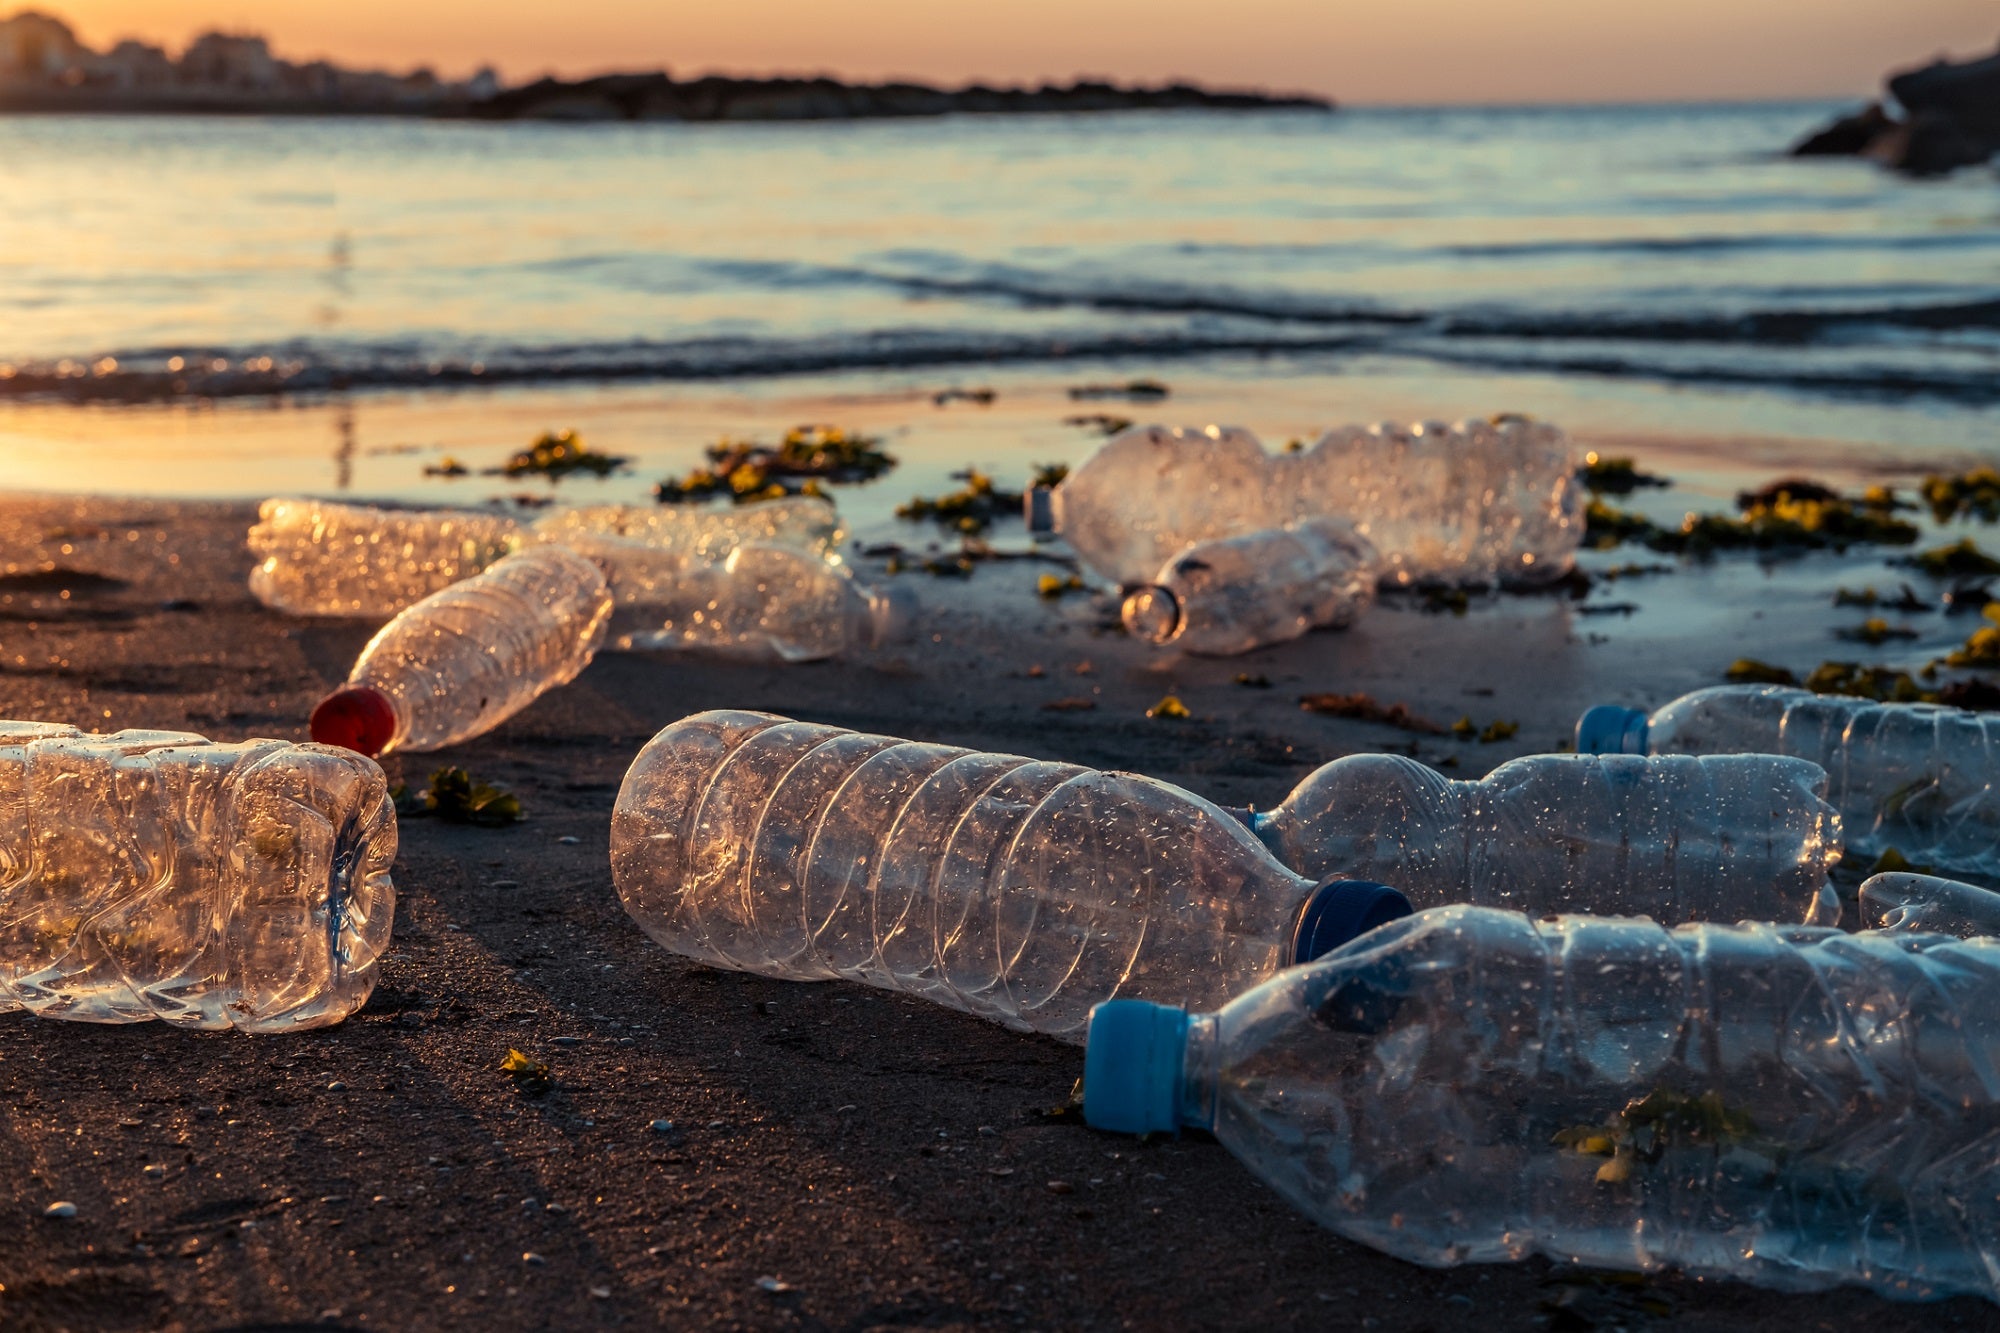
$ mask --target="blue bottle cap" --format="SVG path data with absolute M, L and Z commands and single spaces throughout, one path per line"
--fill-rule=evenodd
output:
M 1411 915 L 1413 910 L 1407 898 L 1396 890 L 1376 882 L 1335 878 L 1320 883 L 1307 898 L 1295 927 L 1290 962 L 1292 966 L 1311 962 L 1381 925 Z
M 1094 1006 L 1089 1021 L 1084 1082 L 1084 1117 L 1093 1128 L 1136 1134 L 1176 1131 L 1189 1017 L 1184 1009 L 1133 999 L 1111 999 Z
M 1576 730 L 1576 751 L 1582 754 L 1645 754 L 1648 741 L 1648 716 L 1640 710 L 1613 705 L 1600 705 L 1587 710 L 1579 720 Z
M 1053 502 L 1053 487 L 1037 485 L 1029 487 L 1023 497 L 1024 518 L 1029 532 L 1036 535 L 1049 535 L 1056 531 Z

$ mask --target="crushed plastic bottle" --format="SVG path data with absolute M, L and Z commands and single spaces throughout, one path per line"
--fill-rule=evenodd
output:
M 1131 635 L 1154 645 L 1170 645 L 1195 655 L 1225 656 L 1295 639 L 1316 628 L 1345 628 L 1374 599 L 1378 553 L 1344 519 L 1306 519 L 1281 528 L 1196 543 L 1168 561 L 1151 583 L 1132 592 L 1123 602 L 1123 621 Z
M 631 561 L 621 572 L 620 600 L 661 621 L 656 627 L 623 636 L 620 647 L 642 649 L 703 650 L 745 657 L 772 657 L 789 662 L 821 660 L 884 646 L 909 637 L 916 617 L 916 598 L 904 584 L 871 585 L 855 577 L 845 562 L 782 546 L 740 545 L 721 562 L 689 561 L 669 552 L 655 562 Z
M 1575 454 L 1560 429 L 1514 416 L 1488 422 L 1389 424 L 1333 430 L 1307 449 L 1271 456 L 1252 433 L 1236 428 L 1133 427 L 1109 441 L 1051 491 L 1036 489 L 1027 499 L 1031 528 L 1059 532 L 1092 570 L 1125 586 L 1144 583 L 1187 546 L 1321 517 L 1347 517 L 1380 554 L 1382 581 L 1393 586 L 1435 581 L 1541 583 L 1567 574 L 1582 536 L 1584 494 L 1575 474 Z
M 2000 893 L 1965 883 L 1917 873 L 1885 872 L 1864 880 L 1859 892 L 1862 920 L 1871 929 L 1914 934 L 1943 934 L 1963 939 L 1984 936 L 2000 936 Z
M 625 778 L 613 813 L 611 853 L 614 882 L 628 912 L 661 945 L 713 965 L 799 981 L 847 978 L 970 1012 L 1012 1027 L 1080 1041 L 1093 1003 L 1126 993 L 1208 1004 L 1408 910 L 1403 898 L 1379 885 L 1315 884 L 1277 865 L 1241 824 L 1194 795 L 1144 777 L 860 733 L 746 711 L 699 713 L 664 729 L 641 751 Z
M 1206 1128 L 1289 1202 L 1338 1233 L 1426 1266 L 1516 1260 L 1533 1255 L 1621 1271 L 1672 1268 L 1796 1291 L 1856 1283 L 1897 1298 L 2000 1293 L 2000 941 L 1748 925 L 1689 925 L 1670 932 L 1647 920 L 1568 917 L 1538 923 L 1516 913 L 1458 905 L 1396 921 L 1313 965 L 1285 972 L 1212 1014 L 1122 1000 L 1095 1011 L 1086 1056 L 1084 1115 L 1095 1127 L 1136 1133 Z
M 345 685 L 322 700 L 311 716 L 312 739 L 374 756 L 394 750 L 432 751 L 485 733 L 550 689 L 576 678 L 604 640 L 613 603 L 603 575 L 591 561 L 562 546 L 542 546 L 515 555 L 402 611 L 376 634 L 358 658 Z
M 1848 850 L 1874 858 L 1893 848 L 1912 864 L 1979 875 L 2000 874 L 2000 715 L 1925 704 L 1887 704 L 1787 687 L 1746 685 L 1713 687 L 1681 697 L 1649 716 L 1639 710 L 1608 705 L 1589 709 L 1577 724 L 1577 750 L 1588 753 L 1766 753 L 1796 756 L 1819 764 L 1829 775 L 1829 800 L 1841 813 Z
M 330 748 L 267 739 L 220 745 L 193 734 L 139 731 L 90 736 L 65 725 L 0 721 L 0 869 L 0 1012 L 23 1009 L 44 1017 L 113 1024 L 158 1019 L 178 1026 L 268 1033 L 321 1027 L 339 1022 L 367 1001 L 392 926 L 397 827 L 381 769 L 366 759 Z
M 397 510 L 301 499 L 269 499 L 260 506 L 259 521 L 249 530 L 248 545 L 259 562 L 249 577 L 250 592 L 264 604 L 292 614 L 386 618 L 436 592 L 473 575 L 522 547 L 527 537 L 521 524 L 506 516 L 454 510 Z
M 635 599 L 677 569 L 720 562 L 739 544 L 781 546 L 826 557 L 836 549 L 844 534 L 832 503 L 817 497 L 792 497 L 723 509 L 598 505 L 555 511 L 528 527 L 507 516 L 467 510 L 402 510 L 297 499 L 266 500 L 247 540 L 259 562 L 250 577 L 251 593 L 267 605 L 295 614 L 386 618 L 534 543 L 569 545 L 599 562 L 622 604 L 627 589 Z
M 1311 879 L 1340 874 L 1394 884 L 1420 909 L 1463 901 L 1545 915 L 1566 912 L 1649 916 L 1668 925 L 1694 920 L 1758 920 L 1834 924 L 1841 908 L 1827 874 L 1843 853 L 1839 816 L 1825 801 L 1827 774 L 1806 760 L 1766 755 L 1703 756 L 1535 755 L 1504 763 L 1481 781 L 1452 781 L 1420 762 L 1399 755 L 1355 753 L 1312 772 L 1279 806 L 1267 812 L 1237 811 L 1282 862 Z

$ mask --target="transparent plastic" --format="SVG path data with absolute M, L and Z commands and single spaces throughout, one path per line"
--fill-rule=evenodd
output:
M 259 562 L 249 577 L 250 591 L 264 604 L 293 614 L 386 618 L 429 595 L 477 573 L 521 547 L 526 537 L 521 524 L 506 516 L 454 510 L 395 510 L 301 499 L 269 499 L 260 506 L 259 521 L 249 530 L 248 545 Z
M 613 604 L 604 576 L 590 560 L 561 546 L 543 546 L 515 555 L 402 611 L 374 636 L 355 663 L 345 686 L 321 702 L 312 718 L 313 739 L 374 755 L 396 750 L 432 751 L 485 733 L 547 691 L 574 679 L 589 663 L 604 639 Z
M 1382 582 L 1535 583 L 1559 578 L 1571 568 L 1582 535 L 1584 494 L 1575 474 L 1575 454 L 1560 429 L 1507 416 L 1491 422 L 1385 424 L 1332 430 L 1309 448 L 1271 456 L 1251 433 L 1235 428 L 1136 427 L 1114 437 L 1069 475 L 1048 498 L 1051 523 L 1095 572 L 1127 586 L 1149 582 L 1167 561 L 1191 545 L 1321 517 L 1345 517 L 1378 550 Z
M 1797 756 L 1821 765 L 1829 775 L 1829 800 L 1841 812 L 1848 849 L 1873 858 L 1893 848 L 1915 865 L 1984 876 L 2000 874 L 2000 715 L 1924 704 L 1886 704 L 1782 686 L 1719 686 L 1683 696 L 1627 730 L 1627 748 L 1655 754 L 1766 753 Z
M 819 497 L 795 497 L 720 509 L 684 507 L 601 505 L 555 511 L 527 527 L 508 516 L 465 510 L 402 510 L 297 499 L 266 500 L 248 541 L 259 562 L 250 577 L 251 592 L 263 603 L 292 614 L 388 617 L 526 547 L 538 543 L 571 545 L 600 563 L 622 603 L 626 588 L 638 597 L 679 568 L 723 561 L 738 544 L 780 546 L 825 557 L 836 549 L 844 534 L 833 504 Z
M 1944 934 L 1959 938 L 2000 935 L 2000 894 L 1974 885 L 1918 873 L 1886 872 L 1865 880 L 1859 891 L 1862 919 L 1869 928 L 1907 933 Z
M 1276 809 L 1249 815 L 1254 830 L 1280 860 L 1313 879 L 1339 874 L 1393 884 L 1419 908 L 1464 902 L 1544 914 L 1567 912 L 1649 916 L 1668 925 L 1697 919 L 1835 923 L 1841 909 L 1827 874 L 1842 855 L 1841 818 L 1826 801 L 1826 773 L 1806 760 L 1764 755 L 1703 756 L 1539 755 L 1504 763 L 1481 781 L 1453 781 L 1409 757 L 1356 753 L 1312 772 Z
M 23 1009 L 43 1017 L 111 1024 L 158 1019 L 178 1026 L 269 1033 L 336 1024 L 367 1001 L 392 924 L 397 827 L 382 772 L 374 763 L 342 750 L 270 740 L 221 745 L 192 734 L 132 731 L 90 736 L 63 725 L 0 721 L 0 1012 Z
M 795 663 L 837 657 L 892 643 L 909 635 L 916 611 L 915 596 L 902 584 L 875 586 L 858 579 L 843 562 L 789 547 L 741 544 L 718 564 L 665 551 L 649 559 L 632 559 L 616 570 L 619 601 L 661 621 L 657 626 L 621 637 L 621 648 L 701 650 L 742 657 L 767 657 Z
M 1193 1016 L 1174 1055 L 1178 1121 L 1210 1130 L 1259 1177 L 1303 1211 L 1344 1235 L 1420 1265 L 1502 1261 L 1537 1256 L 1617 1270 L 1678 1269 L 1799 1291 L 1853 1282 L 1889 1296 L 2000 1295 L 2000 941 L 1751 925 L 1689 925 L 1670 932 L 1647 920 L 1570 917 L 1537 923 L 1517 913 L 1462 906 L 1434 909 L 1388 925 L 1310 966 L 1288 971 L 1215 1013 Z M 1084 1107 L 1121 1091 L 1097 1072 L 1114 1066 L 1093 1036 Z M 1105 1043 L 1130 1025 L 1106 1021 Z
M 1123 620 L 1129 632 L 1143 641 L 1199 655 L 1225 656 L 1295 639 L 1316 628 L 1345 628 L 1374 598 L 1378 555 L 1345 519 L 1306 519 L 1286 527 L 1197 543 L 1168 561 L 1150 584 L 1133 591 L 1123 602 Z
M 760 713 L 729 711 L 694 715 L 661 731 L 641 752 L 625 778 L 612 818 L 613 880 L 630 916 L 667 948 L 717 966 L 795 980 L 845 978 L 923 998 L 1018 1028 L 1080 1042 L 1092 1004 L 1123 993 L 1213 1004 L 1292 961 L 1315 885 L 1278 865 L 1237 820 L 1190 793 L 1140 776 L 864 734 Z

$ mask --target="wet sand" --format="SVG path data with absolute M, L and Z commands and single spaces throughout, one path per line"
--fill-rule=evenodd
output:
M 518 793 L 530 819 L 500 831 L 404 822 L 396 939 L 374 999 L 344 1027 L 283 1039 L 0 1019 L 0 1328 L 28 1329 L 776 1327 L 823 1328 L 1558 1328 L 1633 1327 L 1930 1329 L 2000 1323 L 1987 1304 L 1893 1305 L 1854 1291 L 1802 1297 L 1664 1276 L 1626 1283 L 1535 1263 L 1429 1272 L 1380 1256 L 1307 1223 L 1210 1141 L 1114 1138 L 1053 1115 L 1082 1069 L 1078 1050 L 853 985 L 790 985 L 698 967 L 656 948 L 622 914 L 605 863 L 610 809 L 626 763 L 657 728 L 700 708 L 753 707 L 858 728 L 1150 772 L 1228 803 L 1270 805 L 1317 763 L 1358 749 L 1408 749 L 1462 777 L 1557 743 L 1591 702 L 1661 703 L 1748 654 L 1807 668 L 1828 657 L 1912 661 L 1964 637 L 1966 621 L 1911 616 L 1926 638 L 1876 652 L 1831 638 L 1863 613 L 1830 607 L 1833 586 L 1896 585 L 1878 550 L 1761 566 L 1745 557 L 1599 585 L 1586 597 L 1477 597 L 1463 616 L 1391 602 L 1342 633 L 1222 661 L 1161 660 L 1099 626 L 1104 603 L 1039 600 L 1032 563 L 985 564 L 968 582 L 922 579 L 927 635 L 877 660 L 783 668 L 615 652 L 490 735 L 444 754 L 389 762 L 415 784 L 448 761 Z M 281 617 L 247 597 L 244 505 L 21 498 L 0 503 L 0 716 L 299 739 L 311 702 L 342 674 L 374 626 Z M 1302 713 L 1300 694 L 1362 690 L 1440 721 L 1518 721 L 1512 740 L 1485 745 Z M 1687 457 L 1700 492 L 1645 493 L 1648 512 L 1710 507 L 1751 465 Z M 511 1046 L 551 1065 L 554 1090 L 528 1098 L 498 1066 Z M 1170 690 L 1193 712 L 1179 723 L 1144 716 Z M 1616 551 L 1586 558 L 1594 568 L 1656 557 Z M 75 1202 L 74 1220 L 42 1218 L 56 1199 Z

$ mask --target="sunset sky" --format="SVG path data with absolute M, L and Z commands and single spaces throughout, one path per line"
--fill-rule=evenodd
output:
M 282 55 L 401 67 L 427 62 L 452 75 L 489 61 L 510 78 L 664 66 L 683 76 L 703 72 L 828 72 L 856 78 L 907 76 L 950 83 L 976 79 L 1013 82 L 1090 73 L 1144 81 L 1179 75 L 1209 83 L 1310 90 L 1357 102 L 1578 101 L 1862 95 L 1878 87 L 1883 70 L 1949 50 L 1964 55 L 1991 51 L 2000 35 L 2000 9 L 1990 0 L 1675 0 L 1671 3 L 1607 4 L 1602 0 L 1160 0 L 665 0 L 571 0 L 559 6 L 503 0 L 292 0 L 272 7 L 235 0 L 42 0 L 95 45 L 134 35 L 178 50 L 195 31 L 210 25 L 265 32 Z

